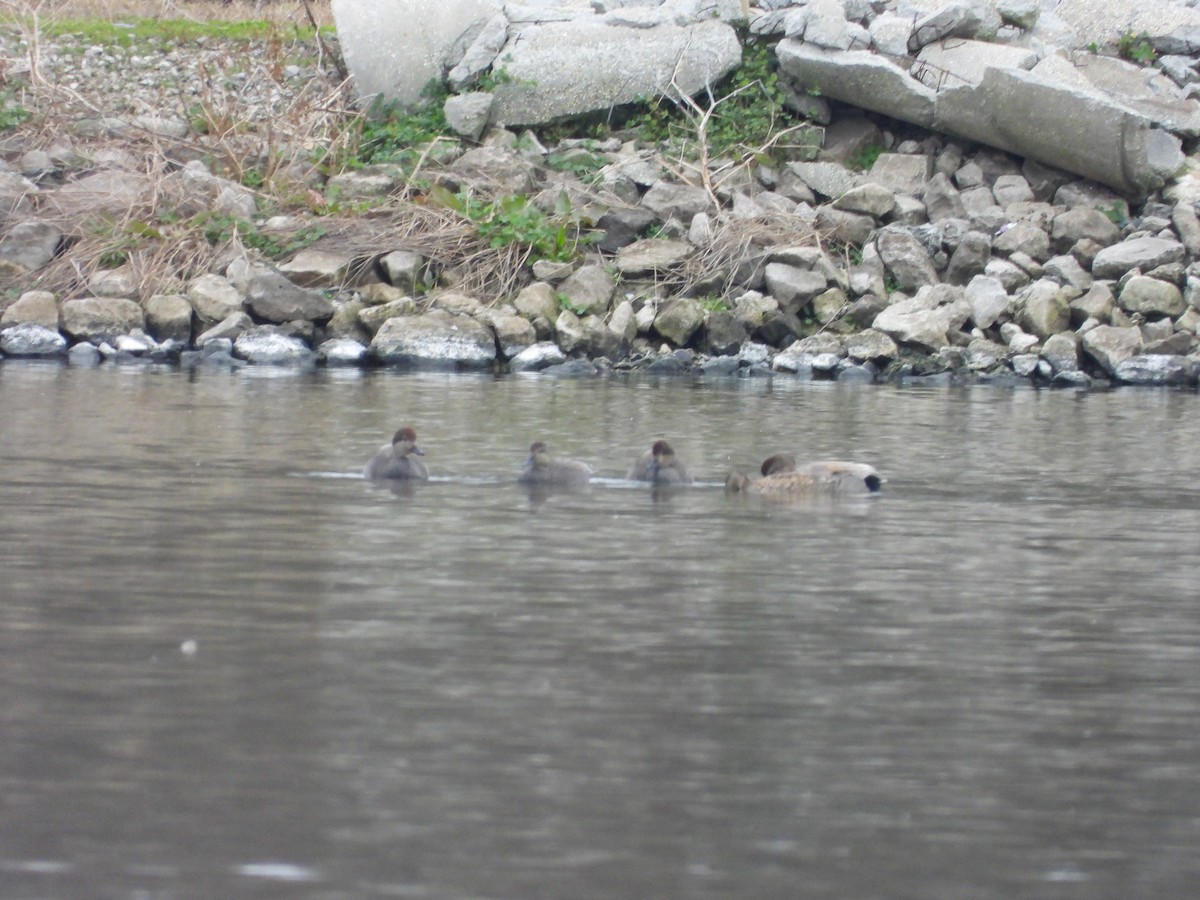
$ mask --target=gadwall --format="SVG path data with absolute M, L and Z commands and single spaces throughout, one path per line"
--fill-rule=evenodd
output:
M 655 440 L 652 446 L 634 464 L 627 475 L 628 480 L 645 481 L 657 484 L 678 484 L 691 483 L 694 479 L 676 456 L 670 445 L 664 440 Z
M 529 455 L 523 466 L 519 479 L 520 483 L 532 485 L 582 485 L 589 481 L 593 473 L 592 467 L 582 461 L 566 458 L 555 458 L 550 456 L 545 442 L 537 441 L 531 445 Z
M 406 426 L 397 431 L 394 436 L 392 442 L 381 447 L 364 468 L 364 478 L 369 479 L 428 479 L 428 472 L 424 464 L 417 457 L 425 454 L 416 443 L 416 433 L 414 429 Z
M 820 461 L 798 466 L 791 454 L 775 454 L 764 461 L 761 467 L 762 477 L 755 480 L 735 471 L 726 479 L 726 490 L 731 493 L 750 493 L 762 496 L 785 498 L 832 497 L 859 496 L 880 492 L 883 480 L 875 468 L 867 464 L 839 461 Z

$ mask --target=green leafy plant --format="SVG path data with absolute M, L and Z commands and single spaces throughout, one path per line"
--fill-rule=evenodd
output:
M 546 160 L 546 166 L 552 170 L 571 173 L 585 183 L 594 184 L 600 180 L 600 170 L 609 163 L 603 155 L 581 148 L 550 154 Z
M 1150 65 L 1157 59 L 1158 55 L 1148 34 L 1144 32 L 1139 34 L 1127 32 L 1119 38 L 1117 48 L 1118 55 L 1122 58 L 1140 65 Z
M 17 127 L 32 118 L 32 114 L 18 103 L 19 102 L 6 91 L 0 93 L 0 131 L 6 131 Z
M 1106 204 L 1098 204 L 1095 208 L 1106 216 L 1110 221 L 1119 226 L 1124 224 L 1128 217 L 1128 206 L 1122 201 L 1116 200 Z
M 709 312 L 725 312 L 729 310 L 728 304 L 725 298 L 718 295 L 707 295 L 697 299 L 703 309 Z
M 555 216 L 548 216 L 527 197 L 520 195 L 509 195 L 490 200 L 480 198 L 469 192 L 453 194 L 443 188 L 434 188 L 430 194 L 431 198 L 467 218 L 474 224 L 481 238 L 493 248 L 516 246 L 526 248 L 531 258 L 557 261 L 567 261 L 573 258 L 578 243 L 570 217 L 569 207 L 560 207 Z
M 357 133 L 346 158 L 336 162 L 347 168 L 359 168 L 373 163 L 386 162 L 410 163 L 418 159 L 424 146 L 446 134 L 448 130 L 443 111 L 443 104 L 448 95 L 444 86 L 439 81 L 431 81 L 423 90 L 421 103 L 412 109 L 407 109 L 394 102 L 375 101 L 366 112 L 353 123 Z
M 884 151 L 885 148 L 876 144 L 870 144 L 846 160 L 846 165 L 851 168 L 860 171 L 869 171 L 879 157 Z

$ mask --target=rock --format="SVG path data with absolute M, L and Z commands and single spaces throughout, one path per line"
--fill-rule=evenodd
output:
M 390 318 L 383 323 L 371 341 L 370 350 L 372 358 L 383 364 L 404 367 L 445 369 L 490 369 L 496 360 L 496 343 L 492 331 L 470 318 L 434 311 L 418 315 Z
M 375 335 L 384 323 L 394 318 L 412 315 L 416 308 L 415 301 L 410 297 L 403 297 L 399 299 L 379 305 L 362 307 L 357 313 L 357 323 L 370 335 Z
M 605 233 L 598 244 L 599 249 L 607 253 L 614 253 L 637 240 L 637 238 L 657 221 L 657 215 L 648 209 L 638 207 L 616 207 L 606 211 L 595 225 Z M 693 223 L 704 215 L 701 213 L 693 216 Z M 689 233 L 689 241 L 697 246 L 700 242 L 692 240 Z
M 637 337 L 639 330 L 636 313 L 632 303 L 628 300 L 622 300 L 613 311 L 609 318 L 608 325 L 609 330 L 620 337 L 623 343 L 629 344 Z
M 602 265 L 584 265 L 565 280 L 560 287 L 559 293 L 564 296 L 571 309 L 578 314 L 603 314 L 609 310 L 615 288 L 612 278 Z
M 970 231 L 961 238 L 951 257 L 945 273 L 945 280 L 952 284 L 966 284 L 973 278 L 982 274 L 985 270 L 991 254 L 991 240 L 987 235 L 976 231 Z
M 945 174 L 938 172 L 926 183 L 922 195 L 929 221 L 936 223 L 951 219 L 965 219 L 965 211 L 960 194 Z
M 964 290 L 964 296 L 971 308 L 971 320 L 979 329 L 988 329 L 1008 313 L 1011 300 L 1002 283 L 997 279 L 983 275 L 976 275 L 967 285 Z
M 707 191 L 702 188 L 684 184 L 676 184 L 665 181 L 659 181 L 641 198 L 641 205 L 663 221 L 674 219 L 684 222 L 690 222 L 692 217 L 707 210 L 712 201 Z
M 1079 324 L 1090 318 L 1106 323 L 1110 322 L 1112 313 L 1116 306 L 1116 301 L 1111 289 L 1106 284 L 1094 284 L 1084 295 L 1068 302 L 1072 312 L 1072 323 Z
M 907 231 L 889 228 L 883 230 L 875 241 L 878 252 L 888 272 L 894 278 L 900 290 L 911 290 L 938 283 L 939 277 L 928 254 L 923 246 L 912 234 Z
M 510 360 L 508 365 L 511 372 L 524 372 L 539 371 L 565 363 L 567 358 L 558 345 L 552 342 L 544 341 L 532 345 L 524 349 Z
M 476 91 L 452 96 L 445 101 L 443 110 L 447 125 L 456 133 L 472 141 L 478 140 L 487 128 L 495 102 L 494 96 L 489 93 Z
M 855 334 L 847 336 L 844 342 L 844 349 L 848 358 L 859 361 L 870 361 L 879 364 L 885 364 L 896 358 L 900 353 L 894 340 L 888 335 L 873 329 L 867 329 Z
M 186 345 L 191 340 L 193 309 L 187 298 L 181 295 L 153 295 L 147 299 L 144 308 L 146 325 L 151 335 L 159 342 L 174 340 Z
M 334 367 L 363 365 L 367 360 L 370 353 L 367 345 L 352 339 L 339 337 L 324 341 L 316 349 L 318 359 L 327 366 Z
M 1094 241 L 1102 246 L 1108 246 L 1115 243 L 1120 237 L 1120 228 L 1098 209 L 1086 207 L 1074 207 L 1060 213 L 1053 218 L 1051 229 L 1051 236 L 1055 250 L 1060 253 L 1068 252 L 1079 240 L 1086 238 Z
M 72 338 L 97 343 L 104 341 L 113 341 L 120 335 L 127 334 L 136 329 L 143 329 L 145 325 L 143 308 L 132 300 L 121 298 L 83 298 L 64 301 L 61 307 L 62 330 Z
M 778 303 L 782 309 L 794 313 L 808 305 L 814 297 L 826 290 L 828 283 L 824 274 L 773 261 L 765 267 L 766 286 L 769 293 Z
M 893 193 L 893 202 L 897 202 L 896 194 L 915 196 L 923 194 L 926 183 L 933 177 L 933 158 L 926 155 L 882 153 L 873 164 L 868 175 L 870 183 L 880 185 Z
M 1131 357 L 1117 364 L 1112 374 L 1118 381 L 1129 384 L 1148 385 L 1186 385 L 1195 386 L 1200 372 L 1200 361 L 1190 357 L 1159 354 L 1145 354 Z
M 561 311 L 561 307 L 557 293 L 553 286 L 544 282 L 535 282 L 522 289 L 514 299 L 513 304 L 519 313 L 531 321 L 537 329 L 539 319 L 548 324 L 553 322 Z
M 866 243 L 876 227 L 875 221 L 871 216 L 835 209 L 830 206 L 822 206 L 817 210 L 813 223 L 816 229 L 830 240 L 857 247 Z
M 12 326 L 0 330 L 0 352 L 6 355 L 16 357 L 49 357 L 62 355 L 67 350 L 67 341 L 58 331 L 38 324 L 27 323 Z
M 1170 283 L 1146 276 L 1138 275 L 1126 281 L 1118 296 L 1118 304 L 1123 311 L 1150 316 L 1179 316 L 1186 310 L 1183 296 L 1178 287 Z
M 531 194 L 534 186 L 534 168 L 531 162 L 514 151 L 498 145 L 487 144 L 468 150 L 451 163 L 448 169 L 449 174 L 463 186 L 487 195 L 506 194 L 521 197 Z
M 1018 321 L 1022 328 L 1043 340 L 1054 334 L 1067 330 L 1070 325 L 1070 308 L 1061 286 L 1052 281 L 1043 279 L 1033 283 L 1021 291 L 1014 299 L 1014 307 Z
M 299 338 L 283 334 L 271 326 L 259 326 L 247 330 L 240 334 L 234 342 L 233 353 L 235 357 L 256 365 L 291 366 L 314 365 L 317 355 Z
M 703 351 L 715 356 L 728 356 L 738 353 L 743 344 L 749 340 L 749 332 L 739 319 L 730 311 L 712 311 L 707 314 L 704 325 Z
M 422 285 L 426 261 L 422 255 L 411 251 L 397 250 L 383 255 L 378 262 L 378 266 L 388 284 L 410 296 Z
M 849 307 L 850 302 L 844 291 L 837 287 L 832 287 L 814 297 L 811 304 L 814 318 L 823 325 L 829 325 L 839 319 Z
M 650 238 L 637 241 L 621 248 L 617 251 L 615 263 L 618 270 L 624 278 L 637 278 L 662 273 L 682 264 L 694 252 L 692 247 L 688 242 Z
M 24 324 L 40 325 L 48 329 L 56 331 L 60 328 L 60 316 L 56 298 L 53 293 L 45 291 L 29 291 L 22 294 L 0 317 L 0 329 L 5 329 Z
M 278 271 L 294 283 L 307 287 L 339 287 L 347 283 L 349 274 L 354 265 L 354 254 L 332 252 L 310 247 L 297 252 L 290 260 L 278 266 Z
M 1134 269 L 1146 271 L 1159 266 L 1183 261 L 1186 249 L 1179 242 L 1155 237 L 1139 237 L 1106 247 L 1097 254 L 1092 265 L 1092 273 L 1095 278 L 1106 279 L 1115 279 Z
M 255 323 L 246 312 L 238 311 L 230 315 L 223 320 L 204 331 L 196 337 L 195 344 L 196 348 L 204 348 L 214 344 L 228 343 L 230 351 L 234 341 L 243 333 L 253 328 Z
M 571 353 L 584 348 L 587 341 L 587 329 L 581 317 L 569 310 L 562 310 L 554 321 L 554 331 L 558 344 L 564 352 Z
M 131 268 L 124 267 L 116 269 L 101 269 L 94 272 L 88 279 L 88 288 L 95 297 L 122 298 L 136 300 L 139 296 L 139 280 L 136 274 Z
M 1082 336 L 1081 345 L 1084 352 L 1109 374 L 1115 376 L 1118 365 L 1140 353 L 1143 345 L 1141 333 L 1137 328 L 1100 325 L 1088 331 Z
M 691 298 L 680 297 L 668 301 L 661 306 L 654 320 L 654 330 L 664 339 L 678 347 L 685 347 L 704 322 L 706 312 L 697 301 Z
M 1011 257 L 1015 254 L 1022 253 L 1037 261 L 1044 261 L 1050 257 L 1050 237 L 1045 231 L 1033 224 L 1019 220 L 1003 230 L 992 242 L 992 251 Z
M 877 183 L 869 182 L 852 188 L 833 201 L 834 208 L 844 211 L 868 215 L 877 220 L 884 218 L 895 208 L 896 202 L 894 194 L 885 187 Z
M 330 318 L 334 311 L 332 301 L 318 291 L 296 285 L 277 271 L 267 270 L 254 275 L 249 282 L 246 292 L 247 303 L 256 316 L 272 323 L 282 323 L 299 319 L 314 321 L 324 321 Z
M 244 311 L 244 301 L 240 292 L 225 278 L 214 274 L 207 274 L 198 277 L 189 282 L 185 294 L 195 313 L 200 327 L 208 327 L 222 321 L 234 313 Z
M 1079 353 L 1079 342 L 1075 335 L 1067 332 L 1052 335 L 1045 340 L 1040 353 L 1041 358 L 1047 361 L 1054 372 L 1061 372 L 1078 371 L 1080 362 Z
M 63 234 L 57 226 L 47 222 L 30 221 L 18 223 L 7 230 L 0 242 L 0 273 L 18 276 L 34 272 L 44 267 L 56 256 L 62 244 Z M 0 198 L 0 207 L 4 201 Z
M 86 367 L 92 367 L 100 364 L 103 358 L 99 349 L 91 343 L 85 342 L 80 342 L 68 348 L 67 355 L 68 362 L 73 366 Z
M 493 329 L 500 356 L 504 359 L 511 359 L 538 341 L 534 326 L 526 319 L 519 316 L 501 313 L 494 313 L 486 317 Z
M 950 334 L 959 330 L 970 315 L 970 306 L 963 295 L 963 289 L 945 285 L 923 287 L 914 297 L 902 299 L 889 305 L 875 320 L 871 327 L 888 335 L 900 343 L 915 345 L 926 350 L 934 351 L 950 344 Z

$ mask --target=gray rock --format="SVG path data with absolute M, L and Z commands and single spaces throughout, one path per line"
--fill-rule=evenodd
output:
M 1044 230 L 1028 222 L 1018 221 L 1003 230 L 992 242 L 992 250 L 997 253 L 1011 257 L 1015 254 L 1022 253 L 1037 261 L 1044 261 L 1050 257 L 1050 237 Z
M 359 307 L 356 315 L 357 323 L 368 334 L 373 336 L 377 333 L 384 323 L 394 318 L 412 315 L 416 309 L 415 301 L 410 297 L 404 297 L 384 304 Z
M 1073 333 L 1064 332 L 1049 336 L 1042 345 L 1040 356 L 1049 363 L 1054 372 L 1078 371 L 1080 362 L 1079 347 L 1079 340 Z
M 994 36 L 999 27 L 999 16 L 990 4 L 958 0 L 939 8 L 935 12 L 919 18 L 914 22 L 912 33 L 908 41 L 908 49 L 912 53 L 929 44 L 951 37 L 965 38 Z
M 308 287 L 339 287 L 346 283 L 355 260 L 352 253 L 337 253 L 316 248 L 306 248 L 293 255 L 290 260 L 278 266 L 278 270 L 294 283 Z
M 63 234 L 57 226 L 47 222 L 22 222 L 11 227 L 0 241 L 0 271 L 20 275 L 34 272 L 42 268 L 54 258 L 62 244 Z
M 704 322 L 705 312 L 702 306 L 692 298 L 679 297 L 669 300 L 660 307 L 654 321 L 654 330 L 663 338 L 677 347 L 685 347 Z
M 204 348 L 214 344 L 228 343 L 230 351 L 234 341 L 243 333 L 253 328 L 255 323 L 246 312 L 238 311 L 230 315 L 223 320 L 204 331 L 196 337 L 195 344 L 197 348 Z
M 222 321 L 234 313 L 243 311 L 245 306 L 242 294 L 226 278 L 213 274 L 205 274 L 194 279 L 187 285 L 185 296 L 192 307 L 201 326 L 208 327 Z
M 319 291 L 297 285 L 276 271 L 264 271 L 252 277 L 247 287 L 246 296 L 247 303 L 256 316 L 268 322 L 280 324 L 294 320 L 325 321 L 334 314 L 333 302 Z
M 554 332 L 558 344 L 565 353 L 572 353 L 576 351 L 585 349 L 588 338 L 588 330 L 581 317 L 569 310 L 563 310 L 557 317 L 554 323 Z
M 630 343 L 637 337 L 639 330 L 636 313 L 633 304 L 628 300 L 622 300 L 611 313 L 607 326 L 610 331 L 617 335 L 626 343 Z
M 822 206 L 817 210 L 813 223 L 817 230 L 830 240 L 853 246 L 862 246 L 876 229 L 876 221 L 870 216 L 836 209 L 830 206 Z
M 1043 279 L 1033 283 L 1021 291 L 1014 299 L 1014 306 L 1018 323 L 1025 330 L 1043 340 L 1054 334 L 1068 330 L 1070 323 L 1070 309 L 1068 300 L 1064 295 L 1062 287 L 1055 282 Z
M 876 240 L 876 245 L 880 257 L 886 269 L 902 290 L 916 289 L 939 282 L 938 274 L 924 246 L 909 231 L 887 228 L 880 233 Z
M 704 352 L 715 356 L 726 357 L 737 354 L 744 343 L 749 340 L 749 332 L 733 313 L 726 311 L 710 311 L 704 321 L 702 348 Z
M 379 259 L 379 266 L 388 284 L 408 294 L 414 293 L 422 283 L 426 261 L 422 255 L 411 251 L 397 250 L 386 254 Z
M 951 257 L 945 273 L 945 280 L 952 284 L 966 284 L 973 278 L 983 273 L 990 259 L 991 243 L 989 236 L 977 231 L 971 231 L 962 236 Z
M 333 367 L 362 365 L 367 361 L 369 354 L 368 346 L 354 339 L 340 337 L 324 341 L 316 349 L 318 359 L 327 366 Z
M 1090 274 L 1083 268 L 1075 257 L 1070 255 L 1052 257 L 1047 261 L 1044 267 L 1044 275 L 1057 281 L 1062 284 L 1071 286 L 1082 292 L 1087 290 L 1093 285 L 1093 280 Z
M 88 289 L 95 297 L 120 298 L 138 300 L 140 288 L 138 276 L 131 268 L 123 267 L 116 269 L 101 269 L 92 273 L 88 280 Z
M 1055 216 L 1051 228 L 1051 236 L 1055 250 L 1060 253 L 1068 252 L 1079 240 L 1086 238 L 1095 241 L 1104 247 L 1113 244 L 1120 238 L 1120 229 L 1101 211 L 1092 207 L 1077 206 L 1069 209 Z
M 525 196 L 532 193 L 535 182 L 535 170 L 533 164 L 514 150 L 493 143 L 485 145 L 468 150 L 450 164 L 448 171 L 461 186 L 475 190 L 486 195 L 501 193 L 519 196 Z
M 825 275 L 819 272 L 804 269 L 778 262 L 772 262 L 765 267 L 766 286 L 769 293 L 778 303 L 780 308 L 793 313 L 808 305 L 814 297 L 826 290 L 828 283 Z
M 101 352 L 96 346 L 88 342 L 80 342 L 70 347 L 67 353 L 68 362 L 73 366 L 86 367 L 93 367 L 99 365 L 103 359 Z
M 147 299 L 144 307 L 146 326 L 152 336 L 158 341 L 176 340 L 183 344 L 189 343 L 191 338 L 193 311 L 192 306 L 183 295 L 153 295 Z
M 814 318 L 823 325 L 828 325 L 841 317 L 849 308 L 850 302 L 845 292 L 838 287 L 832 287 L 814 297 L 811 304 Z
M 303 366 L 315 364 L 316 354 L 299 338 L 281 333 L 273 326 L 259 326 L 247 330 L 238 336 L 234 343 L 233 352 L 234 356 L 255 365 L 290 366 Z
M 56 298 L 53 293 L 45 291 L 26 291 L 0 316 L 0 330 L 23 324 L 37 324 L 57 332 L 60 326 L 60 316 Z
M 684 222 L 690 222 L 692 217 L 707 210 L 712 201 L 707 191 L 702 188 L 684 184 L 676 184 L 660 180 L 642 197 L 641 205 L 664 221 L 674 219 Z
M 1105 371 L 1115 377 L 1117 365 L 1139 354 L 1143 346 L 1142 336 L 1138 328 L 1101 325 L 1087 331 L 1082 337 L 1081 344 L 1083 351 Z
M 866 329 L 860 332 L 847 336 L 843 344 L 845 352 L 848 358 L 858 361 L 870 361 L 879 364 L 884 364 L 896 358 L 899 353 L 896 343 L 890 336 L 874 329 Z
M 606 313 L 610 308 L 615 288 L 612 278 L 602 265 L 591 264 L 583 266 L 573 273 L 560 285 L 559 292 L 566 298 L 571 310 L 581 315 Z
M 501 313 L 493 313 L 487 317 L 494 331 L 500 355 L 503 359 L 511 359 L 537 342 L 536 330 L 530 321 L 520 316 Z
M 488 127 L 495 100 L 493 94 L 481 92 L 471 92 L 451 96 L 445 101 L 443 111 L 447 124 L 452 131 L 470 140 L 478 140 Z
M 960 194 L 945 174 L 939 172 L 933 176 L 925 186 L 922 196 L 929 220 L 935 223 L 950 219 L 964 219 L 966 215 Z
M 963 289 L 947 285 L 923 287 L 914 297 L 902 299 L 889 305 L 875 320 L 871 327 L 887 334 L 900 343 L 915 345 L 927 351 L 935 351 L 950 344 L 950 334 L 959 331 L 970 315 L 970 307 L 963 295 Z
M 1144 271 L 1163 265 L 1183 261 L 1186 250 L 1180 242 L 1154 237 L 1139 237 L 1106 247 L 1097 254 L 1092 265 L 1092 273 L 1094 277 L 1102 279 L 1112 279 L 1119 278 L 1135 268 Z
M 141 306 L 132 300 L 121 298 L 81 298 L 63 302 L 60 311 L 63 332 L 75 339 L 94 342 L 113 341 L 119 336 L 145 327 L 144 313 Z
M 971 320 L 979 329 L 988 329 L 1007 314 L 1012 300 L 1001 282 L 997 279 L 983 275 L 976 275 L 967 285 L 964 290 L 964 296 L 971 308 Z
M 852 188 L 832 202 L 833 207 L 839 210 L 868 215 L 877 220 L 884 218 L 895 208 L 896 202 L 894 194 L 880 184 L 869 182 Z
M 1158 354 L 1146 354 L 1134 356 L 1117 364 L 1112 374 L 1119 381 L 1127 384 L 1148 385 L 1195 385 L 1200 371 L 1200 360 L 1185 356 Z
M 561 311 L 560 303 L 555 288 L 548 283 L 539 281 L 522 288 L 512 302 L 518 313 L 530 320 L 537 329 L 539 320 L 548 324 L 553 323 Z
M 817 195 L 831 199 L 841 197 L 859 185 L 862 181 L 861 177 L 850 171 L 843 164 L 831 162 L 790 162 L 787 167 L 788 171 L 795 175 Z
M 67 348 L 67 341 L 58 331 L 41 325 L 28 323 L 17 325 L 0 330 L 0 352 L 6 355 L 16 357 L 47 357 L 63 355 Z
M 389 165 L 378 165 L 338 173 L 329 177 L 326 185 L 328 195 L 339 200 L 371 200 L 386 196 L 396 189 L 400 183 L 402 173 L 397 167 Z
M 1105 323 L 1110 323 L 1112 313 L 1116 306 L 1116 299 L 1111 289 L 1105 284 L 1096 283 L 1091 286 L 1083 295 L 1070 301 L 1073 323 L 1078 324 L 1090 318 Z
M 490 369 L 496 360 L 496 343 L 492 331 L 471 318 L 434 311 L 418 315 L 392 318 L 385 321 L 371 341 L 370 351 L 373 358 L 383 364 L 404 367 L 447 369 Z
M 525 372 L 540 371 L 549 367 L 564 364 L 567 360 L 566 354 L 555 343 L 546 341 L 537 343 L 521 351 L 509 361 L 509 369 L 513 372 Z
M 1181 202 L 1176 204 L 1172 212 L 1172 223 L 1187 251 L 1193 257 L 1200 256 L 1200 218 L 1191 204 Z
M 650 238 L 637 241 L 622 247 L 616 253 L 615 264 L 621 275 L 628 278 L 637 278 L 665 272 L 684 263 L 693 252 L 692 246 L 684 241 L 657 239 Z
M 893 192 L 893 201 L 897 201 L 895 194 L 909 195 L 914 197 L 923 194 L 926 183 L 933 177 L 933 158 L 927 155 L 888 153 L 881 153 L 871 168 L 868 177 L 869 182 L 883 187 Z
M 1186 310 L 1183 296 L 1178 287 L 1173 284 L 1150 277 L 1137 275 L 1125 282 L 1118 296 L 1118 306 L 1128 313 L 1138 313 L 1150 316 L 1179 316 Z

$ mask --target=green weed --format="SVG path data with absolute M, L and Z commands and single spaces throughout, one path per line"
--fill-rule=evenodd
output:
M 1127 32 L 1119 38 L 1117 48 L 1118 56 L 1139 65 L 1150 65 L 1157 59 L 1158 55 L 1148 34 L 1144 32 L 1136 35 L 1131 32 Z

